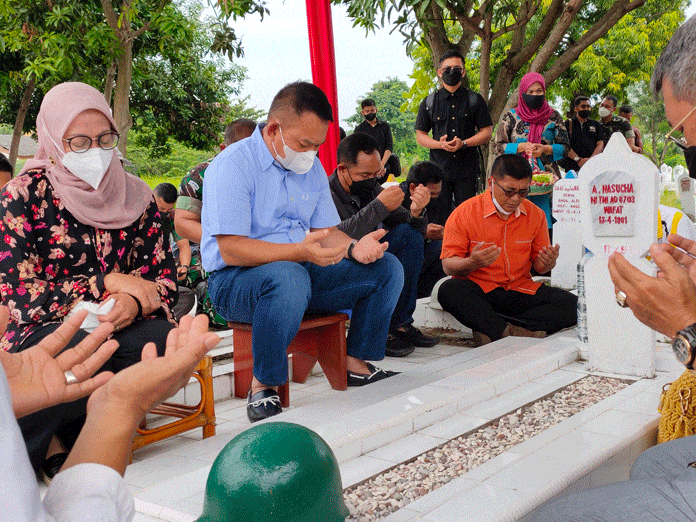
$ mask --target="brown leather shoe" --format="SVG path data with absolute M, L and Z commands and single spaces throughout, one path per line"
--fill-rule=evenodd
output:
M 512 336 L 521 337 L 542 338 L 546 337 L 546 331 L 532 331 L 525 328 L 508 323 L 502 335 L 503 337 Z

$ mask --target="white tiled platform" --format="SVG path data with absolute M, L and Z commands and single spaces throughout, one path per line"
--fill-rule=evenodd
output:
M 317 431 L 330 445 L 339 459 L 344 487 L 348 487 L 549 393 L 586 375 L 585 363 L 576 361 L 580 346 L 572 330 L 544 339 L 507 338 L 476 350 L 446 345 L 420 349 L 405 359 L 385 359 L 382 366 L 404 373 L 371 386 L 340 392 L 332 390 L 322 375 L 312 375 L 305 384 L 291 384 L 291 407 L 272 420 L 295 422 Z M 635 382 L 623 391 L 502 454 L 388 517 L 388 522 L 405 521 L 523 520 L 537 505 L 559 493 L 625 479 L 634 459 L 646 448 L 653 444 L 658 420 L 656 409 L 660 388 L 683 370 L 672 358 L 670 347 L 658 344 L 658 378 Z M 135 493 L 140 520 L 193 521 L 201 514 L 206 478 L 214 458 L 233 437 L 250 426 L 246 418 L 244 399 L 230 399 L 216 403 L 217 436 L 202 441 L 199 429 L 137 451 L 125 477 Z

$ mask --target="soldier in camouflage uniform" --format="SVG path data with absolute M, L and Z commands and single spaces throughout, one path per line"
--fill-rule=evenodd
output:
M 201 218 L 203 187 L 205 172 L 212 158 L 197 165 L 188 171 L 182 179 L 176 204 L 175 218 L 176 236 L 188 239 L 191 244 L 192 253 L 191 262 L 184 285 L 195 290 L 199 305 L 199 311 L 209 317 L 212 326 L 220 328 L 227 328 L 227 322 L 215 311 L 207 291 L 207 276 L 202 267 L 200 257 L 199 246 L 201 235 Z M 225 130 L 225 143 L 221 145 L 221 149 L 251 135 L 257 125 L 254 121 L 247 119 L 238 119 L 229 124 Z

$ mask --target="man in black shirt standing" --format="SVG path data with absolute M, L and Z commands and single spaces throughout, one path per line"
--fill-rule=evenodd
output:
M 444 177 L 440 200 L 445 218 L 450 215 L 452 196 L 456 206 L 476 194 L 476 183 L 480 170 L 478 146 L 490 141 L 493 125 L 488 108 L 482 96 L 464 87 L 462 81 L 464 73 L 465 59 L 459 50 L 447 50 L 440 58 L 437 73 L 443 85 L 440 89 L 428 96 L 421 102 L 415 126 L 417 143 L 422 146 L 430 149 L 430 160 L 442 166 Z M 432 130 L 432 137 L 427 134 Z
M 400 168 L 400 163 L 397 156 L 393 154 L 393 137 L 388 123 L 382 120 L 377 119 L 377 109 L 375 101 L 369 98 L 361 101 L 361 113 L 365 119 L 355 128 L 354 132 L 358 132 L 368 134 L 377 141 L 381 158 L 381 163 L 383 170 L 382 174 L 378 179 L 378 183 L 383 183 L 387 178 L 390 173 L 397 177 L 401 175 Z
M 586 96 L 582 96 L 575 97 L 574 104 L 574 108 L 575 114 L 573 118 L 566 120 L 565 124 L 569 134 L 571 148 L 567 156 L 558 162 L 559 166 L 566 170 L 573 170 L 577 172 L 590 158 L 602 152 L 604 147 L 602 131 L 600 124 L 596 121 L 589 118 L 591 111 L 590 99 Z

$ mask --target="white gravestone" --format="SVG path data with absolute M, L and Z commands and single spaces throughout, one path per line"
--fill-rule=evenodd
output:
M 677 191 L 680 201 L 682 210 L 692 218 L 695 216 L 694 185 L 694 180 L 689 177 L 688 173 L 683 173 L 676 179 L 677 185 Z
M 577 265 L 583 255 L 582 238 L 580 226 L 580 201 L 579 178 L 566 178 L 555 182 L 553 193 L 553 215 L 556 220 L 553 229 L 553 244 L 560 244 L 560 252 L 555 266 L 551 273 L 551 285 L 567 289 L 575 288 L 577 283 Z
M 656 275 L 656 267 L 643 257 L 657 236 L 658 173 L 656 167 L 645 157 L 632 152 L 621 133 L 614 133 L 603 153 L 592 158 L 585 164 L 580 182 L 581 212 L 581 224 L 583 243 L 594 255 L 585 265 L 586 307 L 587 305 L 589 362 L 591 370 L 643 377 L 653 377 L 655 370 L 655 332 L 635 319 L 629 308 L 620 308 L 615 299 L 615 289 L 609 274 L 608 259 L 613 252 L 618 251 L 633 265 L 651 276 Z

